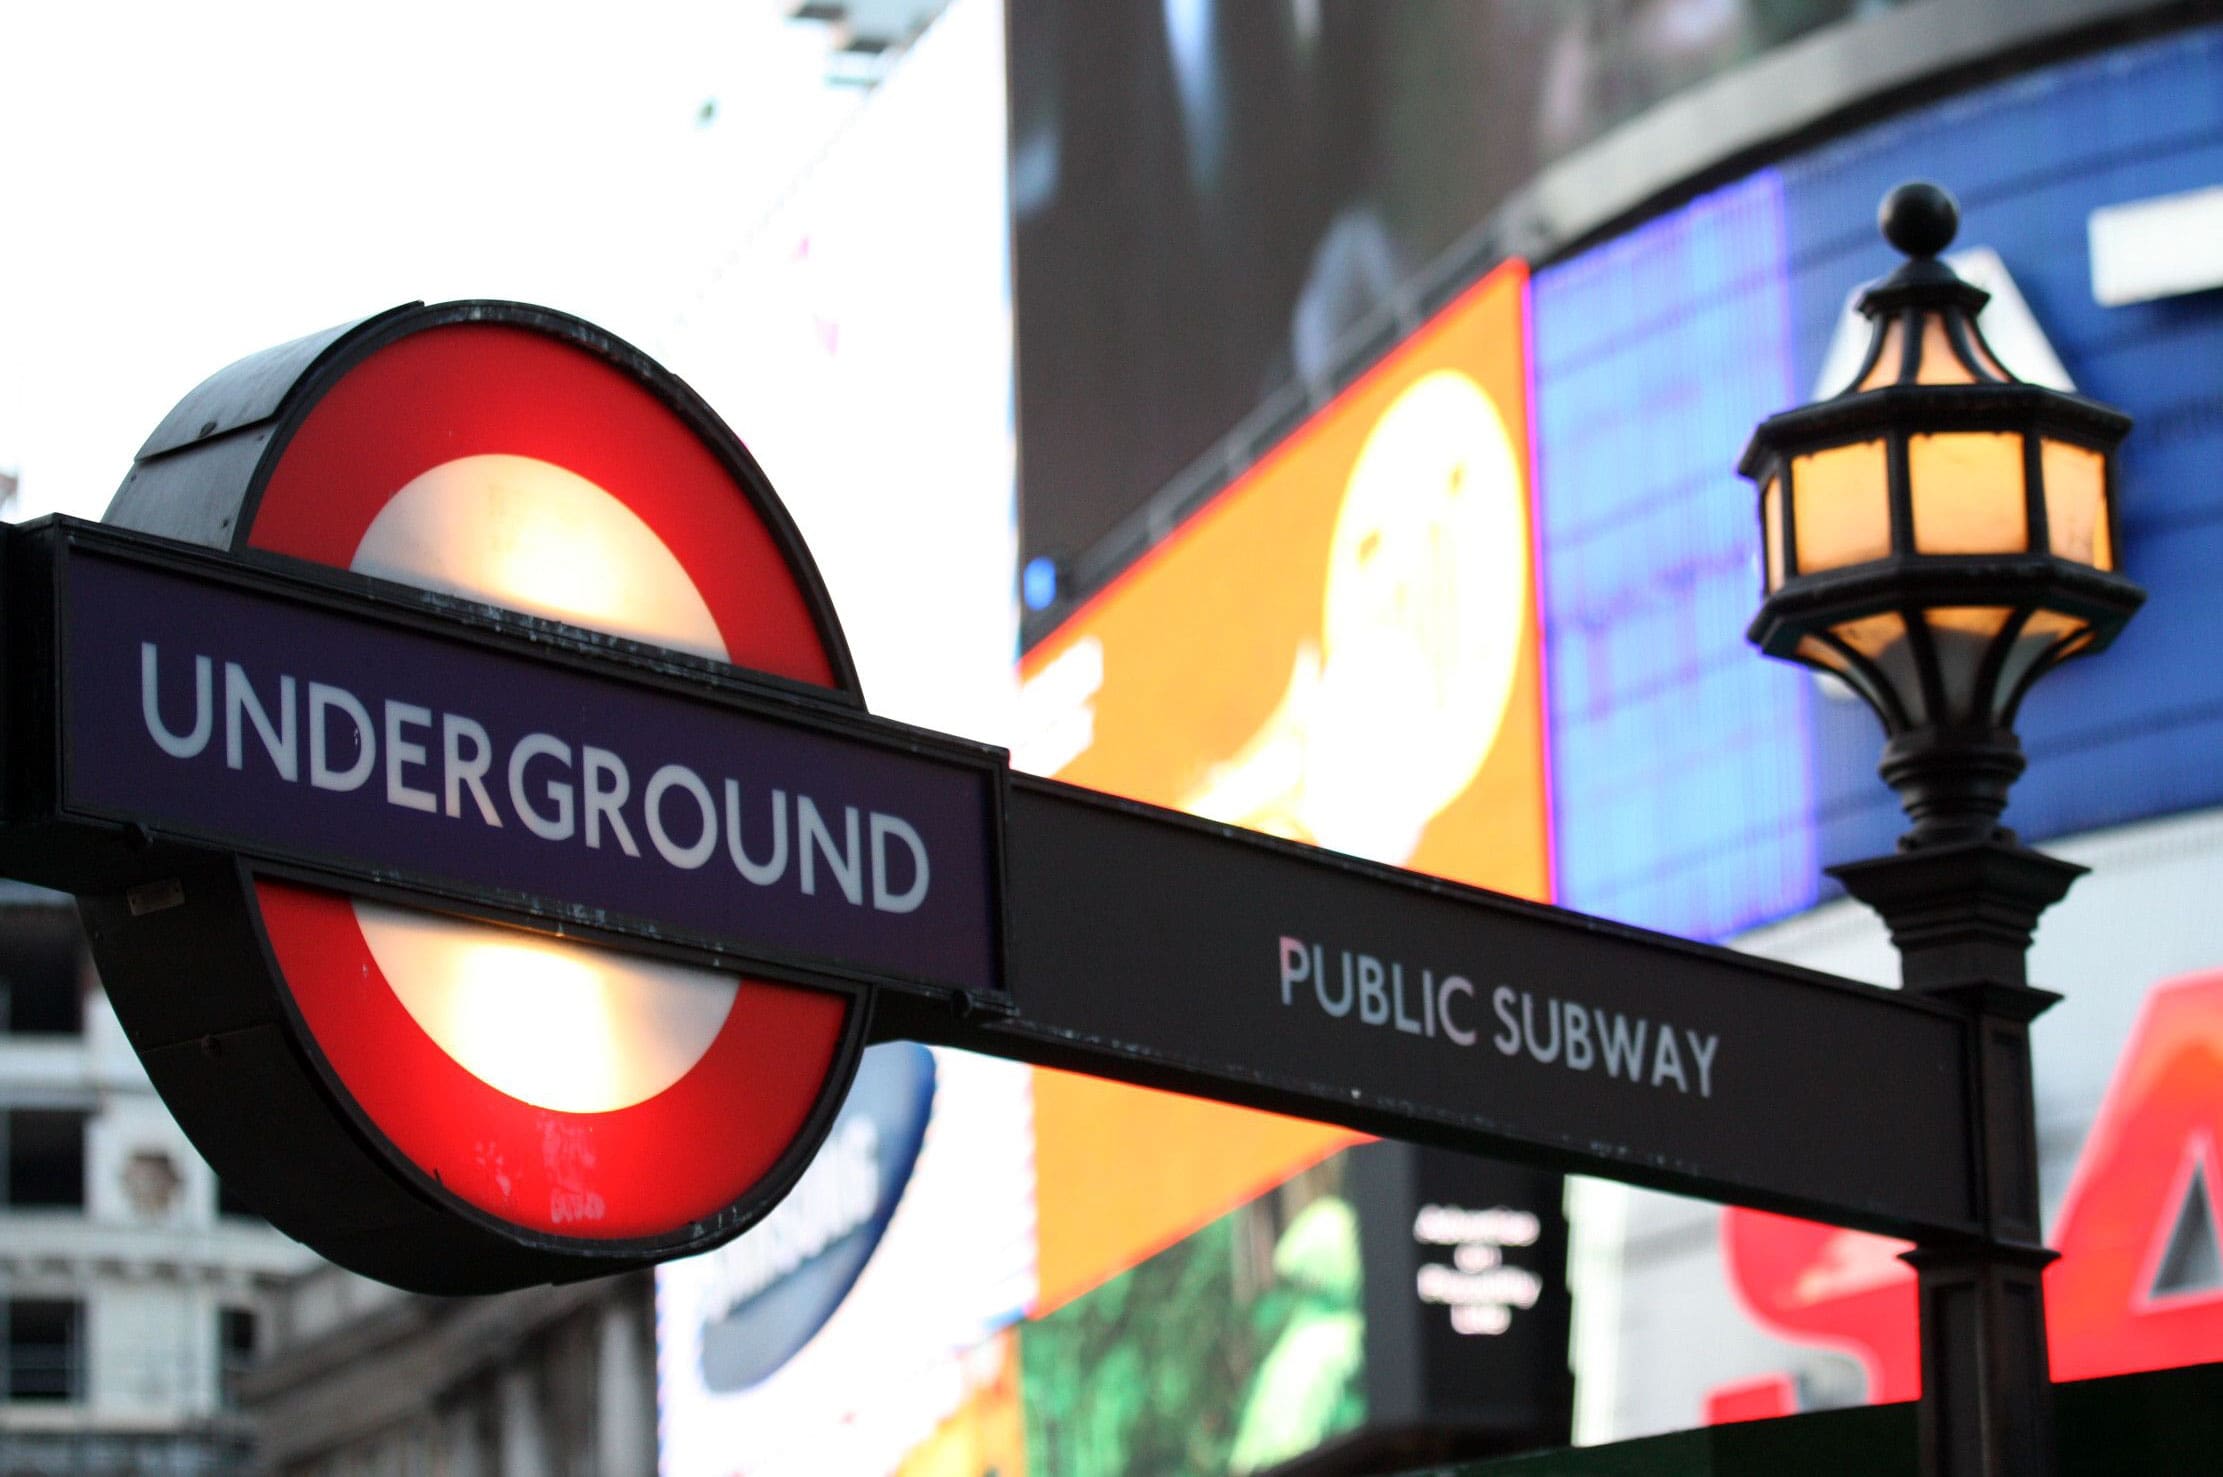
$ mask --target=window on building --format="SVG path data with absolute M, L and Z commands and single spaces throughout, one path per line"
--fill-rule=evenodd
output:
M 17 1207 L 83 1207 L 85 1194 L 84 1129 L 87 1115 L 80 1111 L 17 1109 L 0 1114 L 0 1132 L 5 1134 L 6 1184 L 7 1204 Z
M 6 1328 L 6 1398 L 11 1401 L 72 1402 L 82 1400 L 83 1304 L 73 1299 L 10 1299 L 4 1305 Z
M 183 1176 L 171 1155 L 158 1148 L 135 1148 L 128 1153 L 120 1177 L 126 1202 L 134 1215 L 141 1219 L 158 1221 L 170 1215 L 178 1204 L 184 1185 Z
M 253 1311 L 236 1308 L 224 1308 L 219 1311 L 218 1342 L 218 1364 L 221 1402 L 225 1409 L 240 1409 L 240 1383 L 254 1365 L 257 1351 L 258 1319 Z
M 0 907 L 0 1028 L 12 1034 L 75 1035 L 83 1030 L 81 931 L 74 911 L 57 908 Z

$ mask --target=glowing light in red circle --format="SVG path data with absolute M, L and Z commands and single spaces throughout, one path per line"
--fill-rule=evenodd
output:
M 609 492 L 653 529 L 702 594 L 735 665 L 831 686 L 834 671 L 804 596 L 771 534 L 711 450 L 645 386 L 581 348 L 523 328 L 498 324 L 457 324 L 420 331 L 376 351 L 327 391 L 286 446 L 251 515 L 248 546 L 346 569 L 372 520 L 411 481 L 446 462 L 481 453 L 528 457 L 563 468 Z
M 612 495 L 592 482 L 544 460 L 499 454 L 476 454 L 444 462 L 412 480 L 386 503 L 359 543 L 349 565 L 357 571 L 486 599 L 517 609 L 725 661 L 730 650 L 692 579 L 651 527 Z
M 830 686 L 834 668 L 800 584 L 744 491 L 691 428 L 641 384 L 580 347 L 517 326 L 462 323 L 430 329 L 380 347 L 328 389 L 287 443 L 251 515 L 250 548 L 402 578 L 730 658 L 760 670 Z M 424 1011 L 447 981 L 388 981 L 373 940 L 378 918 L 340 895 L 262 879 L 256 893 L 265 929 L 299 1011 L 332 1070 L 381 1134 L 445 1190 L 501 1219 L 545 1233 L 589 1239 L 657 1238 L 724 1210 L 768 1171 L 803 1125 L 834 1062 L 850 1007 L 838 994 L 689 971 L 732 999 L 714 1033 L 699 1019 L 642 1088 L 585 1093 L 607 1111 L 575 1111 L 581 1092 L 522 1086 L 513 1049 L 506 1065 Z M 521 511 L 517 484 L 480 500 L 457 483 L 538 465 L 554 474 L 535 482 L 557 523 L 574 513 L 568 532 L 503 527 L 511 574 L 477 572 L 425 539 L 395 541 L 389 524 L 365 559 L 366 537 L 405 488 L 421 504 L 429 487 L 439 506 L 412 511 L 420 533 L 502 523 Z M 629 540 L 642 567 L 634 586 L 678 576 L 693 587 L 648 617 L 563 598 L 592 560 L 622 557 Z M 564 953 L 620 998 L 643 972 L 597 948 L 540 943 L 537 954 Z M 550 558 L 567 565 L 536 580 L 515 562 Z M 492 947 L 515 945 L 513 931 L 476 926 Z M 527 584 L 554 591 L 550 601 L 504 594 Z
M 737 978 L 694 967 L 578 946 L 541 935 L 357 899 L 352 908 L 374 961 L 416 1023 L 451 1057 L 486 1084 L 534 1106 L 579 1113 L 604 1113 L 645 1101 L 675 1084 L 703 1058 L 727 1020 L 738 988 Z
M 439 1047 L 412 1019 L 371 958 L 347 897 L 266 880 L 257 886 L 258 903 L 276 956 L 305 1022 L 357 1103 L 388 1139 L 462 1200 L 510 1221 L 551 1233 L 597 1239 L 652 1237 L 716 1213 L 740 1197 L 773 1163 L 801 1126 L 830 1067 L 847 1007 L 840 996 L 759 982 L 742 982 L 722 1029 L 701 1060 L 672 1087 L 637 1106 L 599 1113 L 570 1113 L 533 1106 L 485 1084 Z

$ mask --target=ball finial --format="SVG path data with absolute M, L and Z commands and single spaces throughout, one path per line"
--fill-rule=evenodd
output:
M 1941 187 L 1923 180 L 1899 185 L 1884 198 L 1879 211 L 1879 226 L 1886 240 L 1901 253 L 1913 258 L 1934 258 L 1953 241 L 1958 225 L 1958 207 L 1952 196 Z

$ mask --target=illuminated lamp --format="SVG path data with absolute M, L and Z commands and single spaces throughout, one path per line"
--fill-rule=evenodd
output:
M 1756 429 L 1738 469 L 1759 486 L 1766 597 L 1748 636 L 1766 652 L 1840 677 L 1877 712 L 1889 736 L 1880 767 L 1913 824 L 1908 847 L 1990 837 L 2024 761 L 2012 724 L 2030 685 L 2060 662 L 2104 648 L 2144 600 L 2143 590 L 2119 575 L 2114 455 L 2131 422 L 2112 407 L 2016 379 L 1986 345 L 1975 317 L 1989 297 L 1937 258 L 1957 232 L 1957 206 L 1942 188 L 1918 182 L 1893 190 L 1879 212 L 1883 236 L 1909 259 L 1859 299 L 1873 335 L 1853 383 L 1837 396 L 1770 417 Z
M 2118 410 L 2016 379 L 1986 345 L 1974 319 L 1988 298 L 1937 259 L 1957 231 L 1957 206 L 1938 186 L 1913 182 L 1889 193 L 1879 215 L 1884 237 L 1909 260 L 1859 298 L 1872 338 L 1852 385 L 1832 398 L 1774 416 L 1757 427 L 1738 468 L 1758 486 L 1766 596 L 1748 636 L 1766 652 L 1840 677 L 1875 709 L 1888 735 L 1879 767 L 1913 824 L 1895 854 L 1833 866 L 1830 873 L 1881 916 L 1900 955 L 1903 989 L 1962 1019 L 1979 1234 L 1925 1241 L 1905 1256 L 1916 1272 L 1923 1390 L 1916 1421 L 1924 1477 L 2047 1477 L 2058 1470 L 2045 1320 L 2045 1270 L 2056 1257 L 2043 1243 L 2028 1025 L 2060 997 L 2028 984 L 2027 953 L 2038 919 L 2084 869 L 2024 847 L 1998 822 L 2024 761 L 2013 720 L 2030 685 L 2062 661 L 2104 648 L 2142 604 L 2145 592 L 2120 574 L 2114 454 L 2130 424 Z

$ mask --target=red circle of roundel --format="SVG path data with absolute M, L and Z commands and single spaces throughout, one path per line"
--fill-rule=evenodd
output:
M 835 685 L 834 669 L 800 585 L 762 519 L 715 455 L 681 419 L 637 380 L 580 347 L 522 327 L 489 322 L 431 327 L 381 347 L 328 387 L 283 448 L 250 514 L 246 546 L 346 569 L 367 528 L 389 499 L 417 476 L 441 464 L 480 453 L 532 457 L 572 471 L 616 497 L 660 537 L 702 594 L 735 665 L 824 686 Z
M 527 1104 L 480 1081 L 439 1047 L 410 1016 L 372 957 L 346 896 L 261 878 L 255 897 L 277 961 L 304 1020 L 332 1068 L 383 1135 L 444 1187 L 481 1210 L 541 1232 L 592 1239 L 653 1238 L 718 1213 L 747 1193 L 801 1129 L 832 1065 L 848 1006 L 837 994 L 744 980 L 723 1025 L 702 1058 L 668 1089 L 632 1107 L 597 1113 L 565 1112 Z
M 379 1133 L 429 1180 L 477 1210 L 542 1235 L 604 1241 L 664 1238 L 733 1205 L 767 1172 L 805 1124 L 836 1061 L 852 1007 L 837 993 L 745 979 L 704 1055 L 659 1094 L 604 1113 L 540 1108 L 498 1091 L 462 1067 L 415 1022 L 378 966 L 346 896 L 262 877 L 255 887 L 261 920 L 289 992 L 328 1067 Z M 829 687 L 838 669 L 798 578 L 745 490 L 692 428 L 638 379 L 574 343 L 510 323 L 466 322 L 429 327 L 379 346 L 328 385 L 280 450 L 243 529 L 245 547 L 345 569 L 386 502 L 423 472 L 466 456 L 504 453 L 552 463 L 597 484 L 658 535 L 696 586 L 735 664 Z

